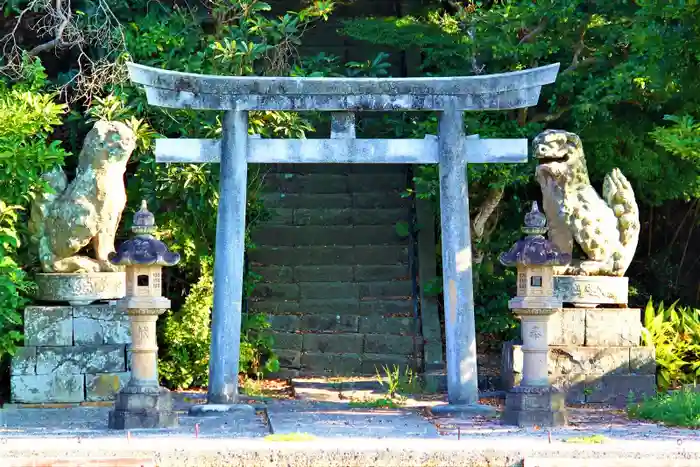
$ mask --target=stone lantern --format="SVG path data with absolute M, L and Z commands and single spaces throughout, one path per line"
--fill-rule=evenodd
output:
M 551 386 L 548 371 L 548 323 L 551 315 L 562 309 L 563 303 L 554 293 L 554 267 L 567 264 L 572 260 L 569 254 L 560 252 L 555 245 L 543 236 L 547 231 L 547 221 L 545 215 L 539 211 L 537 203 L 533 203 L 532 210 L 525 217 L 525 222 L 522 231 L 526 234 L 526 238 L 520 240 L 507 252 L 500 256 L 501 263 L 507 266 L 517 266 L 517 296 L 509 301 L 509 307 L 521 321 L 521 327 L 523 359 L 522 383 L 509 391 L 506 396 L 506 406 L 503 416 L 504 423 L 522 426 L 553 426 L 565 424 L 566 418 L 563 392 Z
M 131 231 L 135 234 L 133 238 L 124 242 L 110 258 L 112 264 L 126 266 L 126 297 L 121 301 L 121 305 L 126 308 L 129 317 L 132 337 L 131 378 L 129 382 L 117 395 L 114 408 L 109 415 L 109 429 L 164 428 L 178 426 L 177 414 L 172 410 L 172 401 L 170 393 L 167 389 L 159 386 L 157 363 L 156 323 L 159 316 L 170 308 L 170 300 L 162 296 L 161 270 L 163 266 L 174 266 L 180 261 L 180 255 L 169 251 L 166 245 L 152 235 L 156 228 L 153 214 L 148 211 L 146 202 L 142 201 L 141 209 L 135 214 Z

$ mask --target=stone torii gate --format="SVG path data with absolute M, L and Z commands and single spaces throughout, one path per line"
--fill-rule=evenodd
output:
M 464 135 L 463 111 L 518 109 L 538 104 L 541 86 L 555 82 L 559 63 L 511 73 L 462 77 L 418 78 L 318 78 L 210 76 L 157 69 L 135 64 L 128 64 L 131 80 L 144 86 L 149 104 L 169 108 L 225 110 L 221 140 L 183 139 L 160 139 L 155 142 L 157 162 L 220 163 L 220 189 L 215 248 L 214 289 L 208 404 L 236 404 L 238 396 L 237 377 L 239 362 L 247 172 L 247 163 L 366 163 L 439 164 L 448 393 L 449 403 L 447 410 L 471 410 L 478 407 L 477 368 L 468 190 L 466 163 L 514 163 L 527 161 L 527 139 L 481 139 Z M 332 111 L 331 139 L 265 139 L 248 135 L 248 114 L 250 110 L 271 111 Z M 422 139 L 356 139 L 354 111 L 437 111 L 439 116 L 438 135 Z

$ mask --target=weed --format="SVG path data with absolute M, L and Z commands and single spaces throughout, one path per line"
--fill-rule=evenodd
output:
M 700 393 L 687 389 L 675 391 L 670 394 L 659 395 L 636 404 L 630 404 L 627 411 L 630 418 L 634 418 L 662 423 L 671 426 L 677 426 L 693 428 L 700 428 Z
M 357 400 L 357 399 L 349 401 L 349 407 L 356 408 L 389 408 L 393 409 L 400 408 L 402 404 L 402 401 L 389 398 L 380 398 L 378 399 L 371 399 Z
M 411 395 L 423 392 L 423 388 L 420 379 L 412 369 L 407 368 L 402 375 L 399 365 L 394 365 L 391 369 L 385 365 L 383 366 L 384 376 L 381 375 L 379 370 L 375 366 L 377 382 L 385 389 L 388 398 L 393 399 L 400 395 Z

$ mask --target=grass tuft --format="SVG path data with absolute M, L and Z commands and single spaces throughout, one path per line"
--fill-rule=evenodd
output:
M 700 428 L 700 392 L 695 392 L 688 389 L 683 389 L 669 394 L 659 395 L 639 403 L 629 405 L 627 411 L 630 418 L 656 422 L 671 426 L 694 428 Z
M 349 407 L 354 408 L 388 408 L 395 409 L 401 407 L 401 403 L 393 399 L 387 398 L 380 398 L 378 399 L 356 400 L 352 400 L 348 403 Z

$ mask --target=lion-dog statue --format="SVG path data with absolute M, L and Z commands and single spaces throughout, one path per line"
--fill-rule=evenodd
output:
M 602 199 L 590 183 L 582 143 L 576 134 L 560 130 L 546 130 L 533 140 L 533 152 L 538 162 L 536 177 L 543 195 L 543 208 L 549 223 L 550 240 L 563 252 L 572 254 L 575 240 L 589 259 L 575 262 L 556 270 L 557 274 L 581 275 L 623 276 L 630 264 L 636 251 L 640 229 L 639 210 L 632 187 L 620 170 L 616 168 L 604 177 Z
M 42 175 L 52 191 L 39 196 L 32 203 L 29 226 L 32 237 L 37 246 L 42 270 L 47 273 L 70 273 L 113 272 L 119 270 L 108 261 L 109 254 L 114 251 L 115 236 L 126 201 L 124 178 L 127 163 L 136 145 L 135 133 L 126 125 L 120 122 L 98 121 L 85 138 L 84 145 L 79 155 L 75 177 L 69 184 L 67 177 L 60 167 Z M 92 242 L 95 258 L 77 254 Z

